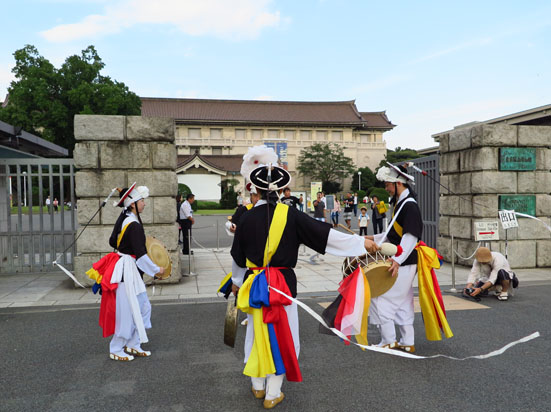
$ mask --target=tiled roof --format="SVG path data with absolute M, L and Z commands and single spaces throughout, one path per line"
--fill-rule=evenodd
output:
M 376 127 L 393 127 L 386 117 L 385 112 L 365 113 L 368 119 L 363 118 L 357 109 L 354 101 L 328 102 L 303 102 L 269 101 L 225 100 L 194 99 L 149 98 L 142 97 L 142 115 L 153 117 L 169 117 L 179 121 L 190 122 L 268 124 L 300 124 L 349 125 L 355 127 L 367 127 L 372 121 Z
M 183 166 L 192 160 L 196 155 L 200 158 L 206 163 L 218 169 L 223 170 L 227 172 L 240 172 L 241 165 L 243 161 L 243 155 L 199 155 L 194 154 L 190 155 L 178 155 L 178 164 L 177 169 Z
M 395 127 L 395 125 L 391 123 L 387 116 L 385 111 L 381 112 L 360 112 L 363 119 L 365 119 L 367 128 L 386 128 L 391 129 Z

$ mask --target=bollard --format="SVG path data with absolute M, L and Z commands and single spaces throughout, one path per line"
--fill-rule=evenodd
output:
M 454 237 L 452 233 L 451 238 L 451 253 L 452 279 L 452 287 L 449 291 L 452 293 L 457 293 L 457 291 L 455 283 L 455 258 L 454 241 Z
M 216 224 L 217 240 L 217 252 L 220 252 L 219 239 L 219 224 L 218 220 L 216 220 Z

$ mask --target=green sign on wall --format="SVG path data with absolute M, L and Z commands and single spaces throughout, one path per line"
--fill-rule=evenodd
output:
M 536 148 L 510 148 L 502 147 L 500 149 L 499 170 L 506 171 L 528 171 L 536 169 Z
M 513 210 L 516 212 L 527 214 L 536 217 L 536 195 L 499 195 L 499 210 Z

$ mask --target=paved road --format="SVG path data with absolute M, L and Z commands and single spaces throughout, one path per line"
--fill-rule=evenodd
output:
M 0 352 L 2 357 L 0 411 L 241 411 L 262 410 L 261 401 L 253 399 L 248 378 L 241 375 L 244 331 L 240 329 L 235 350 L 222 344 L 222 329 L 225 304 L 219 300 L 206 303 L 186 304 L 158 303 L 153 306 L 153 329 L 147 347 L 153 351 L 153 357 L 125 364 L 108 360 L 108 339 L 102 339 L 97 324 L 98 309 L 83 306 L 61 309 L 48 308 L 0 309 Z M 448 316 L 456 337 L 443 342 L 427 342 L 423 335 L 420 314 L 416 316 L 417 353 L 424 355 L 440 353 L 461 357 L 486 353 L 539 330 L 542 337 L 510 349 L 502 355 L 484 360 L 451 361 L 446 359 L 410 360 L 362 351 L 354 347 L 347 347 L 335 337 L 317 334 L 317 323 L 300 309 L 301 349 L 300 358 L 304 379 L 302 383 L 284 383 L 285 402 L 276 409 L 282 411 L 401 411 L 547 411 L 551 402 L 549 387 L 551 325 L 549 321 L 551 284 L 537 287 L 524 287 L 512 301 L 504 303 L 488 297 L 482 302 L 490 308 L 483 310 L 449 311 Z M 304 298 L 304 302 L 320 312 L 319 299 Z M 368 336 L 373 343 L 377 340 L 377 332 L 372 328 Z

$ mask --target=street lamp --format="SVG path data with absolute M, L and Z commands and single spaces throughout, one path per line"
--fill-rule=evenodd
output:
M 23 189 L 24 187 L 24 204 L 25 208 L 27 206 L 26 189 L 26 177 L 27 173 L 24 171 L 21 173 L 23 174 L 24 182 Z
M 358 187 L 359 187 L 358 191 L 362 190 L 361 189 L 361 171 L 358 171 Z

